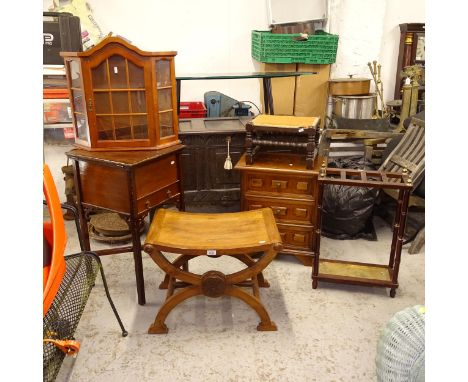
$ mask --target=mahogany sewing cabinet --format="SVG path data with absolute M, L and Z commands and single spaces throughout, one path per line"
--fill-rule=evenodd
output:
M 185 146 L 178 144 L 160 150 L 132 151 L 93 151 L 74 149 L 65 154 L 73 162 L 77 207 L 86 250 L 90 250 L 90 245 L 86 210 L 95 208 L 107 210 L 118 213 L 126 218 L 132 235 L 132 246 L 105 249 L 94 251 L 99 255 L 105 255 L 128 252 L 133 252 L 138 299 L 140 305 L 145 305 L 145 297 L 140 235 L 140 227 L 146 215 L 158 206 L 171 202 L 176 202 L 180 210 L 185 210 L 183 195 L 181 187 L 180 153 Z
M 234 168 L 241 172 L 241 210 L 247 211 L 266 207 L 270 207 L 273 211 L 283 244 L 283 249 L 281 253 L 293 255 L 305 265 L 312 266 L 313 257 L 315 253 L 313 246 L 313 235 L 316 224 L 317 206 L 317 184 L 320 159 L 316 159 L 312 169 L 306 169 L 306 156 L 302 153 L 261 152 L 255 157 L 255 162 L 251 165 L 246 165 L 246 155 L 244 154 Z

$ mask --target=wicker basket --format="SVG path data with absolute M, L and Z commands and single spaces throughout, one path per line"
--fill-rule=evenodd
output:
M 402 382 L 404 381 L 419 382 L 425 381 L 425 308 L 419 304 L 396 313 L 388 323 L 381 334 L 377 348 L 376 366 L 377 368 L 377 380 L 380 382 Z

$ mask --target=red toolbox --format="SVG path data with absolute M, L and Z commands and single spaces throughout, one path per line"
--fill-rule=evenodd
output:
M 207 114 L 207 110 L 203 102 L 180 102 L 180 112 L 179 117 L 180 119 L 201 118 L 205 118 Z

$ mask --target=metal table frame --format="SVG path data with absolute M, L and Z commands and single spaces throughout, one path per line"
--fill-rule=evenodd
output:
M 263 86 L 264 106 L 265 107 L 264 114 L 274 114 L 271 80 L 273 78 L 296 77 L 304 75 L 308 75 L 317 74 L 317 72 L 248 72 L 244 73 L 228 73 L 206 74 L 188 74 L 176 76 L 177 90 L 177 114 L 180 115 L 180 106 L 181 84 L 181 80 L 208 80 L 231 79 L 256 79 L 254 78 L 262 79 Z

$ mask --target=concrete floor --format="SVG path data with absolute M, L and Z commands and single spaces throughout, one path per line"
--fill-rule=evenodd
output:
M 129 333 L 128 337 L 123 338 L 106 298 L 100 276 L 93 290 L 76 333 L 76 339 L 82 343 L 78 357 L 65 359 L 57 380 L 62 381 L 287 381 L 376 381 L 375 356 L 380 332 L 395 313 L 409 306 L 425 303 L 425 252 L 409 256 L 406 245 L 403 250 L 396 298 L 388 297 L 388 289 L 321 283 L 315 291 L 311 287 L 311 269 L 300 264 L 295 258 L 282 255 L 272 262 L 264 273 L 272 287 L 261 289 L 262 300 L 278 328 L 278 332 L 257 332 L 256 327 L 259 320 L 254 311 L 238 299 L 196 297 L 185 302 L 173 310 L 166 321 L 169 331 L 167 335 L 148 335 L 147 331 L 165 297 L 165 292 L 157 288 L 164 275 L 148 255 L 143 254 L 144 273 L 147 303 L 144 307 L 137 304 L 133 259 L 130 253 L 103 257 L 102 261 L 113 300 Z M 383 264 L 387 263 L 391 239 L 391 228 L 380 219 L 374 218 L 378 241 L 372 242 L 363 240 L 345 241 L 322 239 L 321 253 L 323 258 L 344 259 Z M 65 201 L 63 179 L 60 167 L 66 164 L 65 152 L 72 147 L 45 144 L 44 159 L 51 166 L 61 198 Z M 227 273 L 241 268 L 231 259 L 200 258 L 193 261 L 191 270 L 202 272 L 208 269 L 221 269 Z M 69 239 L 67 253 L 78 252 L 78 246 L 73 222 L 66 222 Z M 102 244 L 92 241 L 92 249 L 103 248 Z

